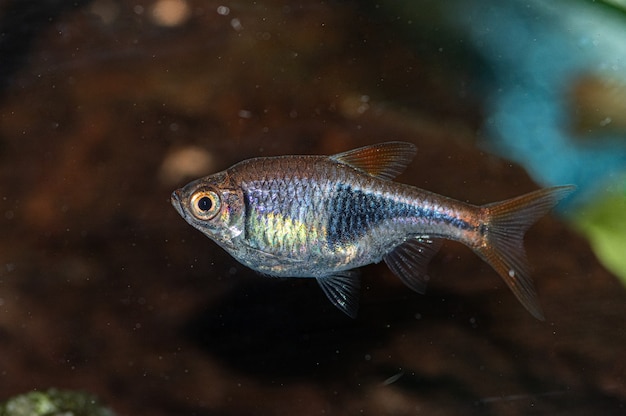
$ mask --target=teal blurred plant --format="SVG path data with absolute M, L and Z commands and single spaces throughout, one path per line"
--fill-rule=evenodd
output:
M 469 31 L 476 47 L 493 71 L 496 90 L 488 91 L 486 107 L 489 115 L 484 126 L 487 148 L 519 163 L 542 185 L 574 183 L 580 191 L 569 201 L 571 205 L 563 205 L 576 228 L 588 238 L 595 253 L 604 266 L 626 283 L 626 143 L 626 43 L 626 21 L 623 8 L 613 4 L 611 8 L 584 1 L 566 1 L 542 2 L 537 0 L 500 2 L 484 0 L 474 4 L 473 12 L 459 19 Z
M 487 0 L 438 2 L 426 0 L 428 15 L 434 22 L 430 26 L 444 29 L 430 32 L 434 44 L 455 38 L 458 44 L 468 45 L 465 53 L 459 54 L 474 74 L 474 83 L 484 100 L 485 119 L 482 128 L 483 148 L 520 164 L 542 186 L 575 184 L 579 190 L 559 207 L 588 239 L 600 261 L 626 284 L 626 199 L 623 185 L 626 174 L 626 39 L 626 0 L 587 1 L 557 0 Z M 407 20 L 422 23 L 420 16 L 424 15 L 422 2 L 387 2 L 388 12 Z
M 114 416 L 114 413 L 109 409 L 102 406 L 94 396 L 81 392 L 69 391 L 65 391 L 54 389 L 50 389 L 44 392 L 39 392 L 35 391 L 11 398 L 4 403 L 0 404 L 0 416 Z

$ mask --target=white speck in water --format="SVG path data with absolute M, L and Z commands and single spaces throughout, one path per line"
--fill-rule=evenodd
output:
M 237 18 L 233 18 L 230 22 L 231 26 L 237 31 L 239 31 L 243 30 L 243 27 L 240 20 Z
M 365 354 L 364 358 L 366 361 L 370 361 L 372 357 L 371 356 L 370 354 Z
M 242 109 L 238 113 L 238 115 L 240 118 L 249 119 L 252 117 L 252 113 L 251 111 Z
M 400 371 L 400 372 L 390 377 L 383 381 L 382 385 L 389 385 L 394 383 L 400 379 L 404 374 L 404 371 Z
M 607 117 L 602 120 L 601 120 L 599 124 L 601 127 L 605 127 L 606 126 L 612 122 L 612 118 L 611 117 Z
M 226 16 L 230 14 L 230 10 L 229 7 L 221 5 L 217 7 L 217 12 L 219 15 Z
M 469 321 L 471 326 L 473 327 L 471 328 L 477 328 L 478 324 L 477 326 L 477 321 L 475 317 L 471 317 Z
M 511 278 L 515 277 L 515 271 L 512 269 L 511 268 L 508 272 L 508 274 Z

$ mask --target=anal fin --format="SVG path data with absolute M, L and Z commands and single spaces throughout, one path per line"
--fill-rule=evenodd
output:
M 437 252 L 441 246 L 443 240 L 437 239 L 432 239 L 427 236 L 424 236 L 408 240 L 398 246 L 392 251 L 383 257 L 384 261 L 394 274 L 400 278 L 403 283 L 416 292 L 424 294 L 429 278 L 426 273 L 428 263 Z

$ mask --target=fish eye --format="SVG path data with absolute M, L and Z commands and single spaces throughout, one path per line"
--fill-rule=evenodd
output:
M 191 197 L 190 205 L 191 211 L 195 217 L 201 220 L 209 220 L 215 217 L 219 213 L 221 205 L 220 197 L 215 191 L 203 189 L 205 190 L 200 190 L 194 193 Z

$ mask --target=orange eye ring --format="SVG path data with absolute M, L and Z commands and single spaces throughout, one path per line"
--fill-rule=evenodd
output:
M 206 190 L 199 190 L 192 195 L 190 201 L 190 206 L 192 214 L 199 220 L 211 220 L 219 213 L 221 206 L 221 200 L 219 195 L 214 191 L 204 189 Z

